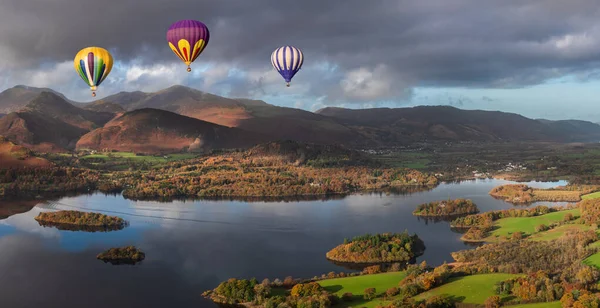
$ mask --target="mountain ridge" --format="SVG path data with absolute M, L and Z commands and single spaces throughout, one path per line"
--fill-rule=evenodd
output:
M 327 107 L 314 112 L 294 108 L 271 105 L 261 100 L 238 98 L 227 98 L 179 85 L 175 85 L 156 92 L 121 92 L 90 103 L 78 103 L 65 99 L 63 95 L 53 93 L 53 100 L 61 102 L 45 106 L 43 101 L 23 107 L 17 112 L 0 117 L 0 134 L 4 133 L 16 143 L 30 144 L 35 135 L 48 135 L 33 143 L 47 142 L 63 149 L 73 149 L 81 136 L 102 127 L 112 119 L 132 111 L 147 108 L 165 111 L 226 127 L 239 129 L 263 136 L 268 136 L 272 140 L 292 140 L 300 142 L 320 144 L 336 144 L 358 148 L 401 146 L 417 142 L 472 141 L 482 142 L 527 141 L 556 142 L 585 142 L 600 141 L 600 125 L 588 121 L 531 119 L 518 114 L 499 111 L 465 110 L 450 106 L 422 106 L 399 108 L 350 109 L 335 107 Z M 24 91 L 36 92 L 40 89 L 21 86 L 16 88 L 25 97 Z M 61 136 L 49 136 L 48 126 L 66 134 Z
M 222 148 L 245 148 L 268 140 L 267 137 L 235 128 L 231 128 L 200 120 L 164 110 L 149 108 L 143 108 L 127 112 L 106 123 L 103 127 L 94 130 L 81 137 L 77 143 L 76 148 L 81 149 L 110 150 L 141 152 L 148 153 L 160 153 L 190 151 L 188 152 L 202 152 Z
M 111 113 L 96 112 L 79 108 L 73 105 L 52 92 L 42 92 L 28 103 L 24 108 L 0 118 L 0 135 L 4 136 L 10 141 L 36 150 L 53 152 L 73 149 L 78 139 L 86 133 L 103 125 L 115 116 Z

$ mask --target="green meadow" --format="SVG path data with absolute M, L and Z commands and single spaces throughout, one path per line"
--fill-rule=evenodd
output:
M 387 289 L 398 286 L 399 282 L 405 278 L 406 274 L 405 272 L 390 272 L 392 273 L 387 273 L 340 278 L 330 279 L 317 282 L 328 291 L 337 295 L 340 296 L 346 293 L 352 293 L 354 296 L 352 302 L 344 302 L 340 304 L 345 307 L 366 307 L 371 308 L 376 306 L 383 302 L 383 300 L 380 296 L 385 293 Z M 371 301 L 363 299 L 364 290 L 368 288 L 375 288 L 379 297 Z
M 494 291 L 494 287 L 496 283 L 518 276 L 519 275 L 495 273 L 493 274 L 485 274 L 461 277 L 453 278 L 447 283 L 441 286 L 420 294 L 414 298 L 418 300 L 423 300 L 438 295 L 445 294 L 455 298 L 462 303 L 483 304 L 486 299 L 492 295 L 496 295 Z

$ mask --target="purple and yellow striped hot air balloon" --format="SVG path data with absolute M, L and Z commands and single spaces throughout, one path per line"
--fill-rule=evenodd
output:
M 97 87 L 104 81 L 112 69 L 113 59 L 110 53 L 105 49 L 98 47 L 87 47 L 78 52 L 74 60 L 74 65 L 75 69 L 79 75 L 86 83 L 90 88 L 92 92 L 92 96 L 96 96 Z
M 192 20 L 182 20 L 172 24 L 167 33 L 167 40 L 172 51 L 188 66 L 187 71 L 191 72 L 190 66 L 205 48 L 209 41 L 210 34 L 206 25 L 200 21 Z

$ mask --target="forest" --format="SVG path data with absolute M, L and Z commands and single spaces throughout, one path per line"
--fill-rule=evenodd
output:
M 116 248 L 111 248 L 97 255 L 97 259 L 107 262 L 116 263 L 126 263 L 133 262 L 131 263 L 139 262 L 145 259 L 145 253 L 140 250 L 134 246 L 126 246 L 128 247 Z
M 467 199 L 456 199 L 454 200 L 437 201 L 419 205 L 413 212 L 413 215 L 418 216 L 427 216 L 431 217 L 436 216 L 454 216 L 459 215 L 474 214 L 479 212 L 479 210 L 475 204 L 471 200 Z
M 106 227 L 113 227 L 122 228 L 127 225 L 126 221 L 119 217 L 106 215 L 99 213 L 66 210 L 61 211 L 51 212 L 42 212 L 34 218 L 39 222 L 61 224 Z
M 406 230 L 405 232 L 396 234 L 388 233 L 371 235 L 369 234 L 352 238 L 351 240 L 345 240 L 344 243 L 327 252 L 326 257 L 330 260 L 339 262 L 356 263 L 378 263 L 405 262 L 423 254 L 425 247 L 424 242 L 415 234 L 410 236 Z

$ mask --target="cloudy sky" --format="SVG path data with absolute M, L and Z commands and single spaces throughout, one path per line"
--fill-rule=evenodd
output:
M 380 0 L 375 1 L 357 0 L 143 0 L 2 0 L 0 4 L 0 91 L 18 84 L 54 88 L 74 100 L 91 101 L 90 93 L 73 68 L 73 57 L 82 47 L 97 46 L 109 49 L 117 64 L 98 92 L 99 98 L 122 91 L 154 91 L 176 84 L 181 84 L 228 97 L 253 97 L 274 104 L 313 110 L 326 106 L 361 108 L 384 106 L 449 105 L 467 109 L 499 110 L 552 119 L 573 118 L 600 121 L 600 6 L 596 0 L 424 0 L 420 1 Z M 209 45 L 192 66 L 193 72 L 187 74 L 185 65 L 172 53 L 166 42 L 166 31 L 172 23 L 181 19 L 196 19 L 206 23 L 211 32 Z M 303 50 L 305 57 L 304 67 L 294 79 L 290 88 L 286 88 L 283 79 L 271 68 L 270 55 L 275 48 L 289 43 Z

